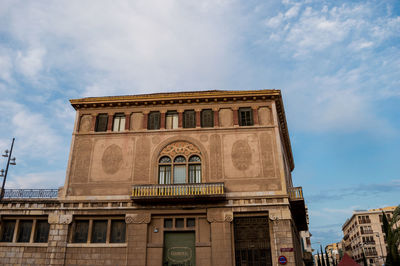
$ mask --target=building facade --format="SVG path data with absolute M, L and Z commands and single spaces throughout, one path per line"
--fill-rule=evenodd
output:
M 62 265 L 278 265 L 279 257 L 285 256 L 288 265 L 304 265 L 299 231 L 307 230 L 307 218 L 301 187 L 293 187 L 291 174 L 294 164 L 281 94 L 279 90 L 258 90 L 254 91 L 215 91 L 153 94 L 145 95 L 87 98 L 71 100 L 76 116 L 65 183 L 57 192 L 57 197 L 38 195 L 44 191 L 31 191 L 32 200 L 22 196 L 28 191 L 10 191 L 0 204 L 1 225 L 0 264 Z
M 369 265 L 383 265 L 387 254 L 386 249 L 386 240 L 383 231 L 382 214 L 383 210 L 390 220 L 396 207 L 386 207 L 384 208 L 365 210 L 360 210 L 354 211 L 352 216 L 346 221 L 342 227 L 342 230 L 344 235 L 343 239 L 344 251 L 358 263 L 362 264 L 363 259 L 362 254 L 364 253 Z

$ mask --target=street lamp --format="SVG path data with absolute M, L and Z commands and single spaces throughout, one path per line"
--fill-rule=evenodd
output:
M 3 178 L 2 186 L 0 196 L 0 201 L 3 199 L 4 195 L 4 189 L 7 176 L 9 167 L 9 165 L 16 165 L 16 159 L 15 157 L 11 158 L 14 144 L 15 138 L 13 138 L 10 150 L 5 150 L 4 154 L 2 156 L 7 158 L 8 157 L 6 168 L 6 170 L 2 169 L 0 171 L 0 177 L 4 177 Z
M 381 258 L 383 263 L 381 264 L 384 264 L 384 256 L 382 247 L 381 243 L 380 236 L 379 232 L 376 232 L 375 235 L 378 239 L 379 241 L 381 252 Z

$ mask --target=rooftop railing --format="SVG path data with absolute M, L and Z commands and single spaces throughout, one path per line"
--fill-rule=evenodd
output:
M 4 198 L 7 199 L 31 199 L 29 198 L 36 199 L 56 199 L 58 196 L 58 189 L 5 189 L 4 192 Z
M 188 197 L 215 196 L 222 196 L 225 194 L 224 187 L 224 183 L 199 183 L 197 184 L 171 184 L 163 185 L 159 184 L 153 185 L 134 185 L 132 191 L 132 196 L 134 199 L 147 198 L 166 198 L 173 197 L 184 198 Z

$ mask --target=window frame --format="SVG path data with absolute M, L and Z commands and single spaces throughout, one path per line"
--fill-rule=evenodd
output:
M 182 119 L 184 120 L 182 122 L 183 128 L 196 128 L 196 111 L 192 109 L 188 110 L 184 110 Z
M 165 129 L 178 129 L 179 127 L 179 113 L 175 110 L 170 110 L 172 111 L 167 111 L 165 114 Z M 171 121 L 169 124 L 168 120 L 171 119 Z
M 158 171 L 158 184 L 164 185 L 164 184 L 168 185 L 173 184 L 198 184 L 202 183 L 202 172 L 203 174 L 202 160 L 201 156 L 199 154 L 195 153 L 196 154 L 191 154 L 187 156 L 182 154 L 176 154 L 172 159 L 171 156 L 165 155 L 161 155 L 158 159 L 158 163 L 157 167 Z M 175 183 L 174 177 L 175 171 L 175 166 L 185 166 L 185 182 L 183 183 Z M 200 166 L 200 173 L 199 182 L 189 182 L 190 180 L 190 172 L 191 166 Z M 169 167 L 169 178 L 170 176 L 169 182 L 167 182 L 161 183 L 161 175 L 160 177 L 161 172 L 161 170 L 160 172 L 161 167 Z M 181 156 L 185 158 L 185 162 L 176 162 L 175 159 Z M 161 162 L 162 157 L 163 158 L 165 157 L 169 158 L 169 162 L 163 163 L 165 162 Z M 191 161 L 189 160 L 193 157 L 197 157 L 201 160 L 197 161 Z
M 106 113 L 101 113 L 97 115 L 96 118 L 95 132 L 106 132 L 108 128 L 108 121 L 109 115 Z M 103 117 L 105 120 L 105 128 L 103 129 L 102 127 L 100 128 L 101 125 L 100 124 L 101 121 L 100 121 Z
M 115 132 L 121 132 L 125 131 L 126 119 L 126 115 L 123 113 L 116 113 L 113 118 L 113 122 L 112 131 Z M 118 128 L 114 127 L 117 125 L 115 125 L 118 120 Z M 123 120 L 123 124 L 122 122 Z
M 214 127 L 214 111 L 211 109 L 205 109 L 201 110 L 200 118 L 201 122 L 201 127 L 204 128 L 209 128 Z M 209 112 L 210 112 L 211 117 L 209 123 L 210 121 L 210 125 L 207 125 L 206 117 L 206 113 Z
M 81 216 L 77 217 L 74 217 L 74 219 L 70 226 L 68 241 L 69 244 L 81 244 L 102 245 L 106 244 L 108 245 L 123 244 L 127 244 L 127 230 L 125 221 L 125 217 L 117 216 L 113 217 L 107 216 L 92 217 L 86 216 Z M 106 235 L 105 242 L 93 242 L 93 229 L 94 231 L 93 222 L 95 221 L 106 221 Z M 125 224 L 124 231 L 124 242 L 112 242 L 111 236 L 112 232 L 112 227 L 113 221 L 121 221 Z M 77 221 L 88 221 L 88 228 L 86 238 L 86 242 L 75 242 L 74 235 L 75 237 L 75 232 Z
M 150 130 L 158 130 L 160 129 L 161 121 L 161 113 L 158 111 L 152 111 L 148 114 L 147 129 Z
M 254 124 L 253 113 L 253 109 L 250 107 L 240 107 L 238 110 L 238 118 L 239 126 L 253 126 Z
M 50 229 L 50 225 L 48 222 L 48 217 L 42 216 L 7 216 L 2 218 L 2 222 L 0 226 L 0 245 L 3 243 L 10 243 L 27 244 L 31 245 L 32 244 L 47 244 L 49 240 Z M 38 229 L 37 224 L 38 221 L 46 221 L 48 225 L 47 230 L 47 237 L 45 242 L 36 241 Z M 21 221 L 25 222 L 28 221 L 32 221 L 29 230 L 30 230 L 29 237 L 29 241 L 20 241 L 21 225 Z M 14 221 L 14 229 L 13 229 L 11 241 L 3 241 L 4 231 L 4 227 L 5 221 Z

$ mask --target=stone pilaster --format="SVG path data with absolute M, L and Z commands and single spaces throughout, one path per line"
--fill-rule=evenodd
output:
M 50 227 L 48 242 L 48 246 L 46 252 L 46 265 L 65 265 L 66 248 L 67 244 L 68 226 L 72 221 L 72 215 L 69 215 L 54 213 L 49 214 L 48 223 L 49 221 Z
M 232 249 L 232 238 L 231 223 L 233 220 L 233 214 L 231 209 L 216 208 L 212 208 L 207 210 L 207 219 L 211 224 L 211 257 L 212 265 L 225 266 L 230 266 L 233 264 L 232 257 L 233 256 Z
M 137 212 L 139 213 L 126 214 L 125 221 L 127 225 L 127 261 L 126 265 L 135 266 L 139 266 L 146 265 L 147 245 L 147 227 L 151 220 L 151 214 L 147 212 Z

